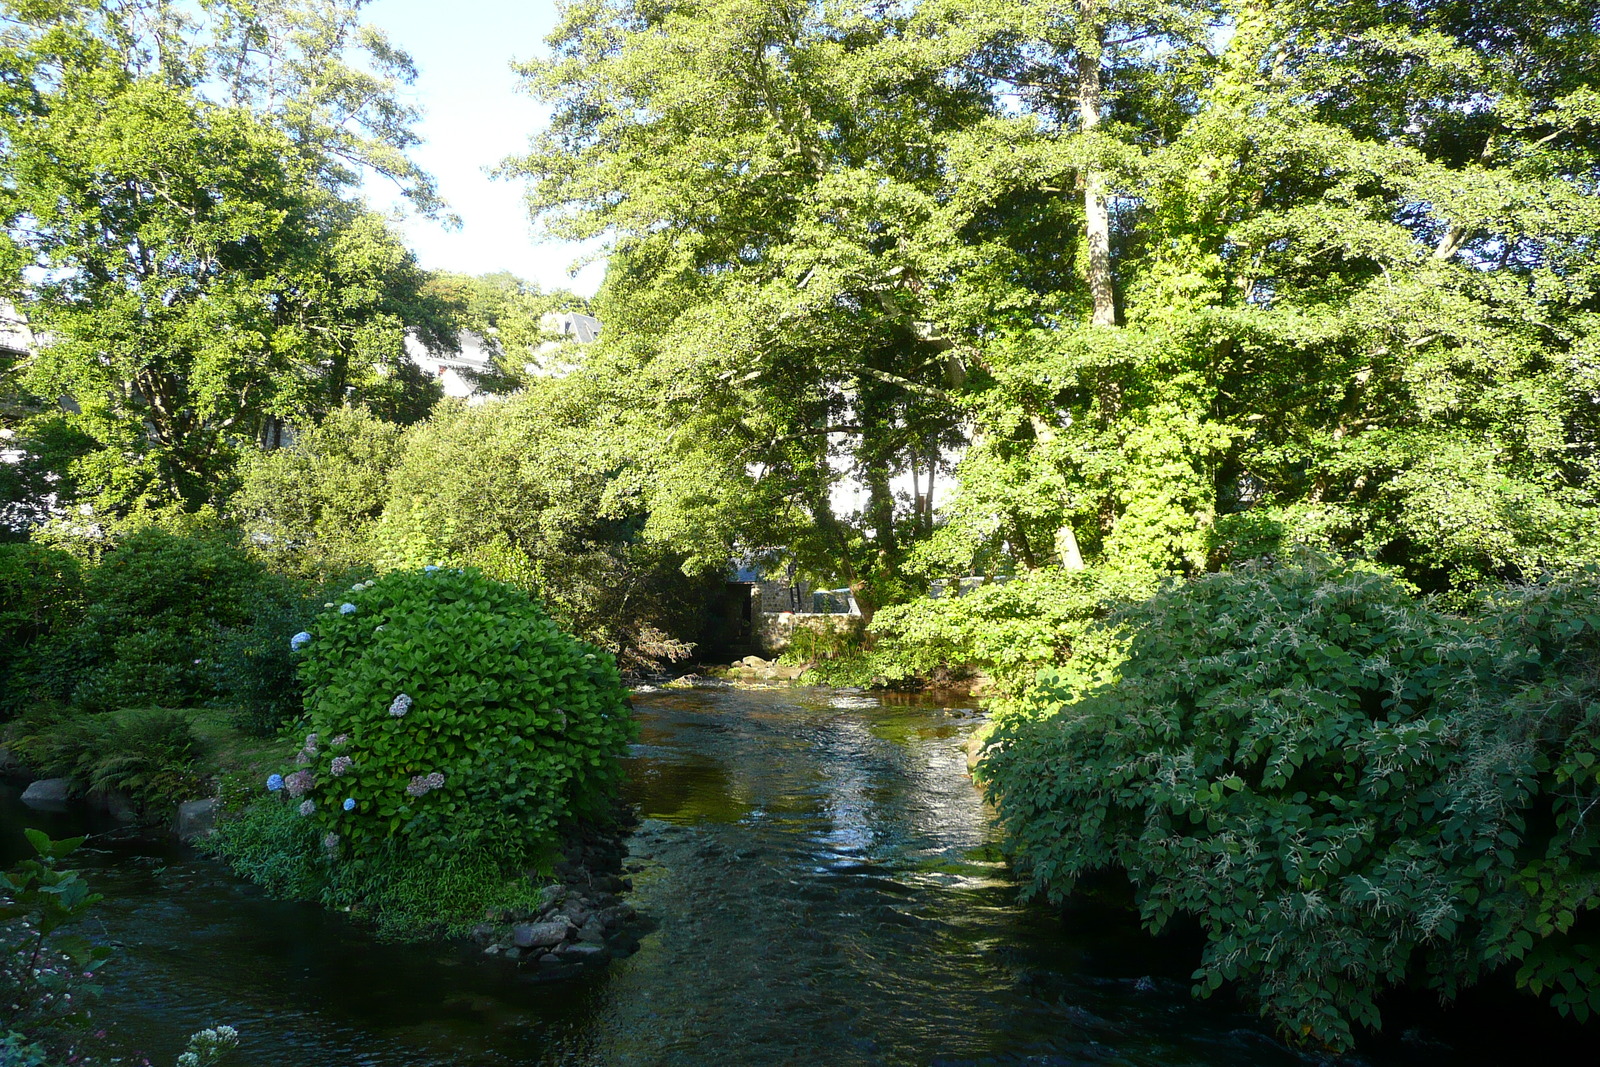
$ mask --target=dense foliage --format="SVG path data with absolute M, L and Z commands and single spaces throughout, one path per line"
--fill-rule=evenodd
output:
M 152 525 L 122 537 L 84 577 L 84 613 L 64 636 L 51 671 L 60 696 L 91 711 L 163 703 L 179 705 L 208 699 L 214 691 L 218 639 L 223 628 L 244 625 L 258 593 L 272 581 L 263 567 L 228 533 L 187 537 Z
M 1597 32 L 1590 3 L 1125 3 L 1119 0 L 822 4 L 811 0 L 597 0 L 569 5 L 548 59 L 525 67 L 529 88 L 555 109 L 551 128 L 516 165 L 532 179 L 532 207 L 553 233 L 611 238 L 614 256 L 596 308 L 609 327 L 594 359 L 658 466 L 651 519 L 687 547 L 728 538 L 788 546 L 807 571 L 851 584 L 866 612 L 912 596 L 927 579 L 1086 565 L 1146 576 L 1195 573 L 1296 540 L 1392 565 L 1426 590 L 1570 569 L 1595 558 L 1593 343 L 1599 279 L 1590 252 L 1600 226 Z M 928 498 L 955 462 L 959 488 L 935 523 Z
M 43 673 L 40 662 L 48 660 L 49 639 L 74 623 L 82 600 L 82 578 L 78 563 L 71 555 L 32 544 L 0 544 L 0 646 L 6 650 L 0 662 L 0 719 L 15 712 L 38 695 Z
M 1291 1036 L 1338 1048 L 1350 1046 L 1353 1027 L 1378 1027 L 1377 997 L 1388 986 L 1414 980 L 1448 996 L 1496 967 L 1516 966 L 1518 979 L 1582 1018 L 1599 1009 L 1595 907 L 1600 904 L 1599 825 L 1591 816 L 1600 791 L 1600 730 L 1595 689 L 1600 660 L 1600 588 L 1593 583 L 1540 587 L 1498 597 L 1474 620 L 1441 614 L 1383 575 L 1353 567 L 1251 567 L 1173 587 L 1118 616 L 1126 655 L 1088 656 L 1071 671 L 1043 675 L 1034 694 L 1011 709 L 981 770 L 1035 891 L 1063 900 L 1082 877 L 1113 872 L 1132 881 L 1145 924 L 1159 931 L 1181 916 L 1198 922 L 1207 938 L 1195 985 L 1201 995 L 1235 982 Z
M 479 917 L 492 899 L 456 899 L 457 881 L 495 893 L 507 874 L 527 885 L 522 870 L 553 852 L 559 830 L 575 818 L 607 815 L 620 771 L 618 761 L 634 731 L 631 713 L 612 657 L 565 634 L 522 592 L 470 570 L 432 567 L 398 572 L 350 588 L 292 643 L 302 649 L 308 732 L 294 765 L 271 777 L 268 805 L 292 807 L 307 826 L 291 856 L 314 840 L 322 856 L 317 868 L 329 900 L 353 894 L 363 906 L 382 912 L 399 880 L 440 908 L 428 921 Z M 282 821 L 260 813 L 238 832 L 248 837 Z M 301 873 L 269 876 L 303 893 L 308 867 Z M 427 911 L 412 899 L 407 912 Z

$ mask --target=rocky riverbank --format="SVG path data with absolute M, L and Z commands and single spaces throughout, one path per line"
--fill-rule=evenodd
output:
M 555 980 L 603 967 L 638 950 L 640 936 L 648 930 L 648 924 L 622 896 L 634 887 L 623 866 L 628 851 L 624 836 L 634 823 L 631 813 L 619 811 L 610 827 L 584 826 L 569 838 L 562 860 L 553 869 L 558 881 L 543 888 L 538 907 L 503 913 L 473 929 L 471 937 L 484 946 L 484 955 L 515 963 L 519 968 L 532 969 L 539 980 Z

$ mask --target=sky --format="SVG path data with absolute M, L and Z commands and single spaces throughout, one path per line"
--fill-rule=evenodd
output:
M 566 243 L 537 243 L 524 204 L 521 180 L 491 180 L 486 172 L 507 156 L 523 151 L 530 135 L 545 126 L 547 111 L 520 90 L 510 62 L 544 54 L 543 40 L 557 21 L 555 0 L 372 0 L 365 9 L 366 20 L 385 30 L 393 42 L 411 54 L 420 72 L 407 97 L 425 111 L 418 131 L 425 142 L 413 155 L 438 180 L 440 192 L 464 224 L 458 232 L 447 232 L 441 224 L 412 216 L 400 226 L 424 268 L 478 274 L 507 270 L 546 289 L 567 288 L 591 296 L 601 281 L 603 263 L 594 263 L 572 278 L 568 269 L 591 249 Z M 364 190 L 375 208 L 400 207 L 392 186 L 378 182 Z

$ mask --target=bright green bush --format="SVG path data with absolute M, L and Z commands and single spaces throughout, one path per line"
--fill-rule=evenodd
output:
M 965 594 L 919 599 L 881 609 L 872 622 L 873 647 L 861 668 L 890 682 L 979 669 L 989 676 L 1001 693 L 1016 693 L 1030 686 L 1038 670 L 1059 664 L 1077 652 L 1078 646 L 1115 607 L 1144 597 L 1154 590 L 1154 578 L 1102 568 L 1074 572 L 1052 567 L 1027 572 L 1009 581 L 983 585 Z
M 524 593 L 470 570 L 436 569 L 392 573 L 349 590 L 311 628 L 302 668 L 310 733 L 284 791 L 322 832 L 330 853 L 359 862 L 439 864 L 451 856 L 476 852 L 504 865 L 523 863 L 553 845 L 558 827 L 570 817 L 600 813 L 610 801 L 619 775 L 618 759 L 633 734 L 633 721 L 615 663 L 609 656 L 561 632 Z
M 1448 996 L 1493 968 L 1519 963 L 1518 980 L 1579 1017 L 1600 1009 L 1600 972 L 1593 910 L 1600 902 L 1596 804 L 1600 799 L 1600 589 L 1595 584 L 1542 588 L 1502 596 L 1475 621 L 1443 615 L 1380 574 L 1319 564 L 1206 576 L 1162 593 L 1118 618 L 1126 658 L 1105 657 L 1072 675 L 1046 671 L 1033 694 L 1003 715 L 981 773 L 1034 890 L 1060 901 L 1088 874 L 1121 873 L 1133 883 L 1144 923 L 1156 931 L 1183 915 L 1197 921 L 1207 937 L 1194 988 L 1201 996 L 1234 982 L 1293 1038 L 1336 1048 L 1349 1047 L 1355 1026 L 1378 1027 L 1377 997 L 1386 986 L 1414 980 Z

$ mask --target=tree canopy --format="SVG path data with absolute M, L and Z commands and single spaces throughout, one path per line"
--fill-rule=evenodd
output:
M 69 464 L 78 494 L 108 517 L 147 507 L 195 508 L 227 497 L 238 452 L 278 419 L 310 420 L 353 399 L 404 422 L 423 415 L 437 392 L 403 356 L 408 326 L 440 348 L 453 343 L 451 323 L 424 290 L 425 275 L 388 225 L 346 196 L 361 167 L 389 174 L 421 205 L 437 206 L 429 179 L 404 157 L 412 115 L 393 94 L 410 61 L 354 21 L 359 3 L 237 5 L 218 2 L 187 9 L 127 3 L 4 5 L 0 45 L 6 76 L 0 98 L 0 214 L 4 221 L 5 293 L 28 316 L 40 349 L 22 370 L 21 386 L 45 402 L 67 397 L 65 420 L 82 436 L 82 450 Z
M 523 68 L 530 89 L 555 107 L 553 125 L 514 166 L 532 179 L 531 206 L 554 234 L 610 238 L 612 261 L 598 306 L 609 327 L 601 352 L 679 473 L 662 477 L 656 516 L 677 534 L 718 530 L 754 543 L 779 543 L 853 583 L 869 605 L 904 596 L 906 576 L 1089 561 L 1150 574 L 1194 572 L 1295 539 L 1370 557 L 1433 589 L 1571 567 L 1595 556 L 1593 457 L 1597 106 L 1593 16 L 1588 4 L 1262 3 L 820 4 L 797 0 L 616 1 L 569 4 L 548 59 Z M 920 492 L 894 499 L 893 475 L 944 470 L 959 456 L 959 495 L 936 531 Z M 829 506 L 829 489 L 849 472 L 869 490 L 858 514 Z

